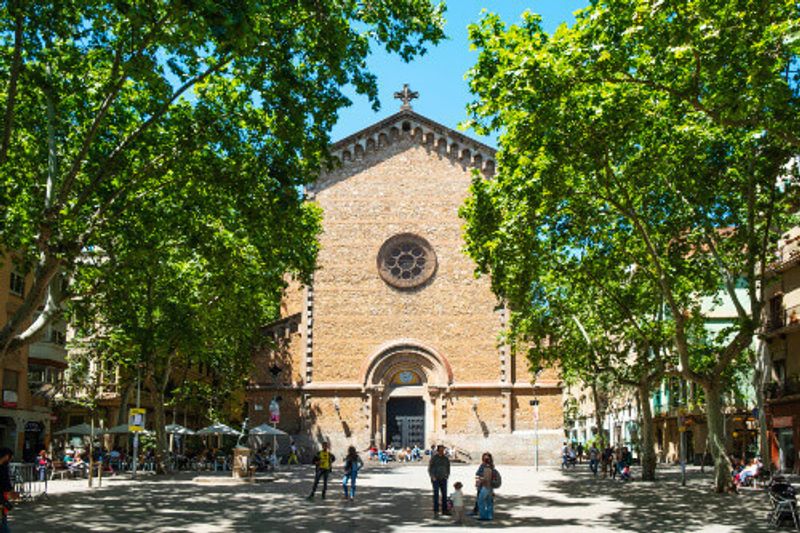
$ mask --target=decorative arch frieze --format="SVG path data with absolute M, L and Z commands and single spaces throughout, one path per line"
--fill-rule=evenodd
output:
M 413 339 L 401 339 L 382 344 L 366 361 L 361 370 L 361 383 L 365 390 L 367 389 L 385 386 L 397 372 L 406 369 L 416 372 L 420 375 L 426 385 L 448 389 L 453 380 L 452 368 L 446 358 L 433 348 Z
M 339 141 L 331 147 L 331 153 L 343 165 L 364 157 L 368 154 L 382 149 L 392 144 L 406 140 L 410 140 L 437 152 L 455 163 L 470 168 L 476 168 L 489 178 L 493 175 L 495 167 L 494 160 L 495 152 L 492 148 L 422 116 L 410 110 L 404 110 L 364 130 Z

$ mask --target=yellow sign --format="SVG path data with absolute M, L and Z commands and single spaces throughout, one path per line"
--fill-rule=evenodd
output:
M 129 411 L 129 419 L 128 428 L 130 432 L 143 432 L 145 428 L 145 416 L 146 410 L 143 408 L 130 408 Z

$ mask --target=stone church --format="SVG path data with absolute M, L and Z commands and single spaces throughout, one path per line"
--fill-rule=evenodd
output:
M 274 341 L 254 356 L 254 370 L 247 392 L 250 426 L 270 421 L 270 406 L 281 409 L 277 427 L 312 447 L 329 440 L 335 453 L 342 454 L 350 443 L 362 450 L 372 444 L 425 447 L 437 442 L 455 448 L 465 459 L 478 460 L 481 452 L 490 449 L 498 459 L 533 464 L 535 425 L 542 462 L 552 462 L 558 454 L 562 431 L 562 394 L 556 371 L 544 370 L 534 384 L 524 354 L 516 354 L 500 341 L 508 313 L 490 290 L 489 278 L 474 278 L 474 264 L 463 251 L 463 222 L 457 214 L 467 196 L 472 174 L 477 171 L 490 180 L 493 173 L 495 150 L 413 111 L 408 103 L 414 94 L 406 88 L 395 96 L 404 100 L 399 112 L 335 143 L 331 149 L 341 164 L 322 175 L 306 195 L 324 211 L 318 267 L 310 286 L 289 285 L 284 298 L 281 319 L 264 327 L 263 333 Z

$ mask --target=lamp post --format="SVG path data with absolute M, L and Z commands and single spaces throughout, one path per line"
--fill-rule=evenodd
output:
M 533 410 L 534 432 L 534 438 L 535 456 L 534 454 L 535 469 L 538 473 L 539 467 L 539 403 L 537 386 L 538 388 L 538 379 L 543 370 L 541 367 L 537 367 L 534 372 L 533 389 L 533 394 L 534 398 L 529 402 Z
M 276 428 L 280 417 L 280 412 L 279 403 L 282 399 L 281 395 L 277 395 L 278 381 L 278 377 L 283 369 L 276 363 L 274 363 L 270 366 L 269 371 L 273 379 L 273 398 L 269 404 L 270 421 L 273 425 L 273 428 Z M 273 454 L 277 459 L 277 442 L 276 437 L 273 433 L 273 443 L 272 450 Z
M 535 469 L 538 473 L 539 465 L 539 438 L 538 433 L 539 411 L 539 401 L 536 395 L 536 389 L 534 385 L 534 392 L 535 398 L 529 402 L 533 409 L 534 433 L 535 457 L 534 455 L 535 463 Z

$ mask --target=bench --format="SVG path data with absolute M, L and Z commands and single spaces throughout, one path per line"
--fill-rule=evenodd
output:
M 58 477 L 63 480 L 66 477 L 73 478 L 72 473 L 62 461 L 53 461 L 49 479 L 52 480 Z

